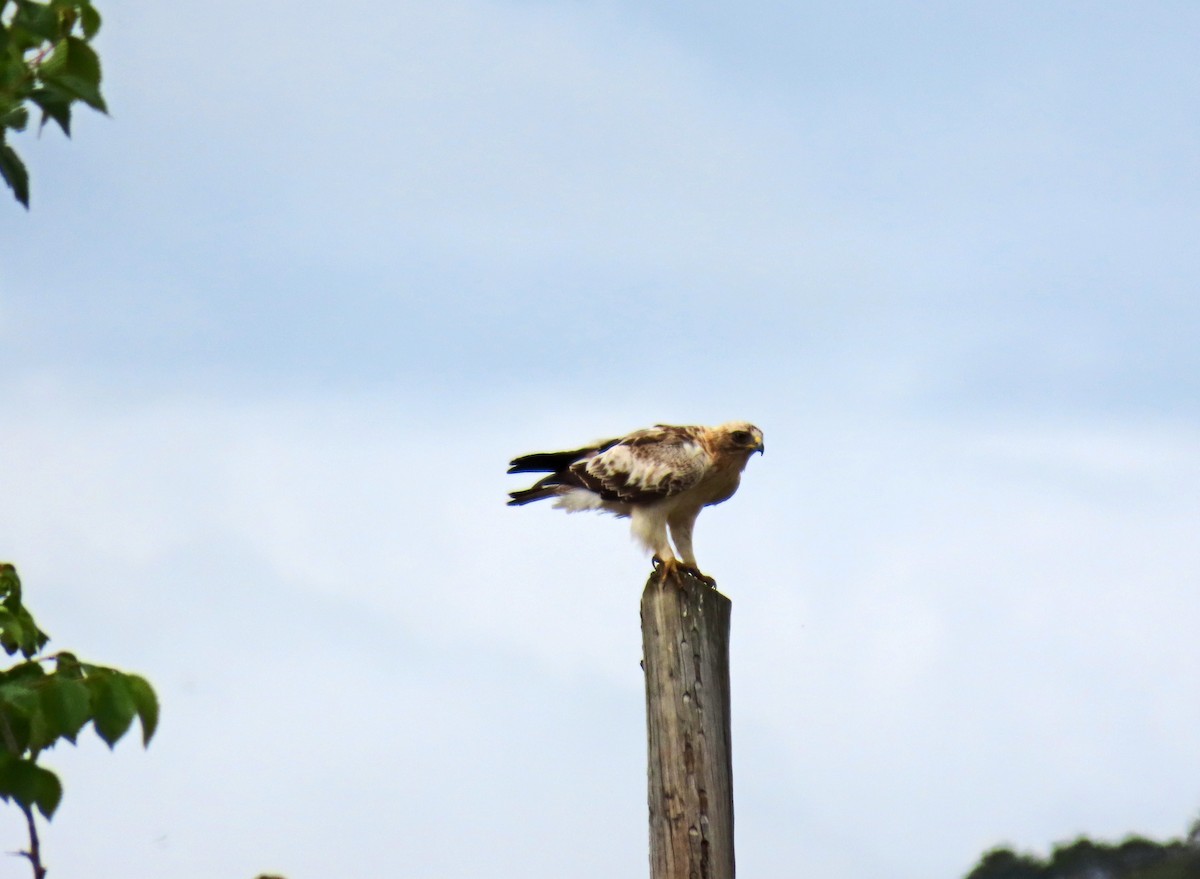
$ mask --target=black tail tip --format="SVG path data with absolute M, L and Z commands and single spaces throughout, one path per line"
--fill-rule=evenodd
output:
M 540 500 L 556 496 L 558 493 L 555 488 L 542 485 L 536 485 L 528 489 L 514 491 L 509 493 L 508 506 L 519 506 Z

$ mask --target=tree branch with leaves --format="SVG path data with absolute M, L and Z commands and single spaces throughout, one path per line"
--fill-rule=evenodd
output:
M 104 114 L 108 112 L 100 90 L 101 72 L 100 61 L 90 43 L 100 28 L 101 16 L 88 0 L 0 0 L 0 174 L 19 202 L 29 208 L 29 176 L 25 165 L 7 140 L 10 133 L 23 131 L 28 126 L 31 105 L 41 111 L 39 130 L 51 119 L 70 138 L 72 105 L 81 102 Z
M 20 580 L 13 565 L 0 563 L 0 644 L 10 657 L 20 653 L 22 660 L 0 673 L 0 800 L 15 803 L 25 816 L 29 834 L 29 849 L 18 853 L 29 860 L 35 879 L 42 879 L 47 873 L 42 861 L 35 811 L 49 821 L 61 801 L 62 786 L 56 774 L 38 763 L 42 753 L 62 740 L 75 744 L 78 735 L 88 723 L 111 749 L 129 730 L 135 717 L 139 719 L 144 746 L 148 744 L 158 724 L 158 698 L 144 677 L 81 661 L 72 652 L 42 653 L 49 639 L 23 604 Z

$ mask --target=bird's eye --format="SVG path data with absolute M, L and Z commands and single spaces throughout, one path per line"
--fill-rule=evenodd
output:
M 742 430 L 732 432 L 731 437 L 736 444 L 743 445 L 750 444 L 752 441 L 752 436 L 748 431 Z

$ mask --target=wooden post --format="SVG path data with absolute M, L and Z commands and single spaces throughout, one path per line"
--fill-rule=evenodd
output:
M 651 879 L 735 879 L 734 858 L 730 694 L 728 652 L 731 605 L 730 599 L 693 577 L 678 572 L 664 576 L 655 571 L 646 584 L 641 605 L 648 739 L 648 788 Z

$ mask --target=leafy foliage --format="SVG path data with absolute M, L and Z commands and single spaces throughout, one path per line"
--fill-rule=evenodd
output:
M 112 668 L 80 661 L 74 654 L 65 651 L 46 656 L 38 655 L 50 637 L 38 627 L 22 602 L 21 583 L 12 565 L 0 563 L 0 644 L 10 656 L 19 654 L 23 659 L 0 673 L 0 800 L 15 801 L 31 820 L 34 808 L 48 819 L 54 814 L 62 795 L 62 784 L 53 772 L 37 764 L 40 753 L 63 740 L 73 744 L 88 723 L 110 748 L 129 731 L 135 716 L 139 721 L 144 746 L 148 744 L 157 726 L 159 709 L 154 690 L 144 678 Z
M 1099 843 L 1083 838 L 1056 846 L 1047 858 L 1041 859 L 1003 847 L 987 852 L 965 879 L 1200 879 L 1200 820 L 1192 826 L 1186 839 L 1159 843 L 1136 836 L 1117 844 Z
M 41 110 L 41 126 L 52 120 L 70 137 L 72 104 L 79 101 L 103 113 L 108 111 L 100 90 L 101 68 L 99 59 L 89 43 L 101 26 L 101 17 L 89 0 L 0 0 L 0 174 L 19 202 L 29 207 L 29 177 L 23 162 L 7 141 L 8 132 L 22 132 L 28 125 L 30 104 Z

